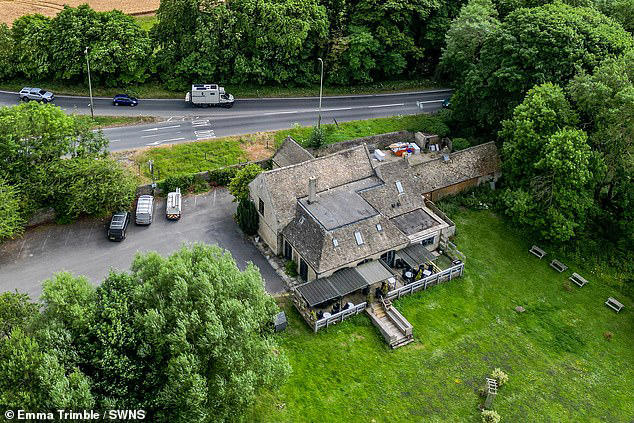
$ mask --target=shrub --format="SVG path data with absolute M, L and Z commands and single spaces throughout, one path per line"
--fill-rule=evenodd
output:
M 320 148 L 326 144 L 326 134 L 323 128 L 319 127 L 314 127 L 309 137 L 306 142 L 309 147 L 316 149 Z
M 292 277 L 296 277 L 298 275 L 296 262 L 293 260 L 287 260 L 285 264 L 285 272 L 288 276 Z
M 498 381 L 498 385 L 501 386 L 505 384 L 508 380 L 508 375 L 503 371 L 499 368 L 495 368 L 492 373 L 491 376 Z
M 471 146 L 468 140 L 464 138 L 455 138 L 453 139 L 452 140 L 452 145 L 453 151 L 457 151 L 465 149 Z
M 251 236 L 256 234 L 258 230 L 259 218 L 258 213 L 253 202 L 247 199 L 239 202 L 238 204 L 236 216 L 239 226 L 245 234 Z
M 499 423 L 501 419 L 501 418 L 498 413 L 493 410 L 483 410 L 481 414 L 482 422 L 485 423 Z
M 216 186 L 225 186 L 229 184 L 231 180 L 236 174 L 238 169 L 234 167 L 226 167 L 209 171 L 210 180 L 209 181 L 210 184 Z
M 234 197 L 234 201 L 242 202 L 249 199 L 249 192 L 248 185 L 257 175 L 264 170 L 258 165 L 253 163 L 245 166 L 236 172 L 234 177 L 231 180 L 228 187 L 230 192 Z
M 181 175 L 179 176 L 170 176 L 165 179 L 161 181 L 157 184 L 158 186 L 164 193 L 173 192 L 179 187 L 182 191 L 189 189 L 193 185 L 194 181 L 194 175 Z
M 20 192 L 14 187 L 7 184 L 4 180 L 0 179 L 0 241 L 5 238 L 10 238 L 21 233 L 25 222 L 24 221 L 20 208 Z

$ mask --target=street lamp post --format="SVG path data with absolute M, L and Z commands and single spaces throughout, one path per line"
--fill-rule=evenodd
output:
M 323 89 L 323 83 L 324 63 L 322 59 L 323 58 L 318 58 L 319 61 L 321 65 L 320 87 L 319 104 L 318 128 L 320 128 L 321 118 L 322 97 Z
M 90 101 L 90 105 L 91 117 L 94 118 L 94 111 L 93 100 L 91 84 L 90 68 L 89 64 L 88 53 L 88 47 L 86 47 L 84 52 L 86 57 L 87 67 L 88 77 L 89 89 Z

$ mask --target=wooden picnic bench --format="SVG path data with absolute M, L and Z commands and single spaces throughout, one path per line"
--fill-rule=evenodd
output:
M 547 253 L 537 246 L 535 245 L 533 245 L 529 251 L 531 253 L 540 259 L 542 259 Z
M 578 274 L 573 272 L 572 276 L 569 277 L 569 279 L 580 287 L 583 287 L 588 281 L 584 278 Z
M 550 264 L 550 266 L 554 268 L 556 270 L 561 273 L 568 269 L 568 267 L 562 263 L 557 260 L 552 260 Z
M 605 303 L 606 305 L 614 310 L 618 313 L 624 306 L 624 305 L 615 299 L 611 297 L 609 297 Z

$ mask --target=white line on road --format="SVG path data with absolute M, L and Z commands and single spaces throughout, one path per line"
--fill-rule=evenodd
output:
M 369 108 L 376 108 L 387 107 L 391 107 L 404 106 L 404 103 L 398 103 L 394 104 L 376 105 L 371 105 L 367 107 Z
M 440 99 L 440 100 L 421 101 L 417 103 L 423 104 L 432 103 L 444 102 L 445 101 L 444 99 Z
M 299 112 L 297 111 L 282 111 L 280 112 L 272 112 L 262 114 L 264 115 L 271 115 L 288 114 L 295 114 Z
M 110 142 L 117 142 L 121 140 L 119 139 L 112 139 L 114 140 L 110 140 Z
M 168 126 L 151 128 L 147 129 L 141 130 L 141 132 L 155 131 L 164 129 L 177 128 L 181 126 L 182 125 L 171 125 L 173 126 Z
M 141 138 L 154 137 L 163 135 L 161 134 L 152 134 L 150 135 L 145 135 L 141 136 Z
M 346 107 L 344 108 L 336 108 L 322 109 L 322 112 L 335 111 L 341 111 L 348 110 L 352 110 L 352 107 Z
M 174 138 L 166 140 L 162 140 L 161 142 L 169 142 L 174 141 L 185 140 L 185 138 L 184 137 L 180 137 L 178 138 Z

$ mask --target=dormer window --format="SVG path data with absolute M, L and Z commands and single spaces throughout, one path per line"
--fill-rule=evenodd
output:
M 356 241 L 359 246 L 364 244 L 364 242 L 361 233 L 358 231 L 357 231 L 354 233 Z
M 395 184 L 399 195 L 404 193 L 404 191 L 403 187 L 400 181 L 396 181 Z
M 298 222 L 300 225 L 304 223 L 305 219 L 304 216 L 301 216 Z
M 338 240 L 335 238 L 333 238 L 332 241 L 334 247 L 338 247 L 339 245 Z
M 378 232 L 381 232 L 383 229 L 381 224 L 379 222 L 377 225 L 376 223 L 376 228 Z

